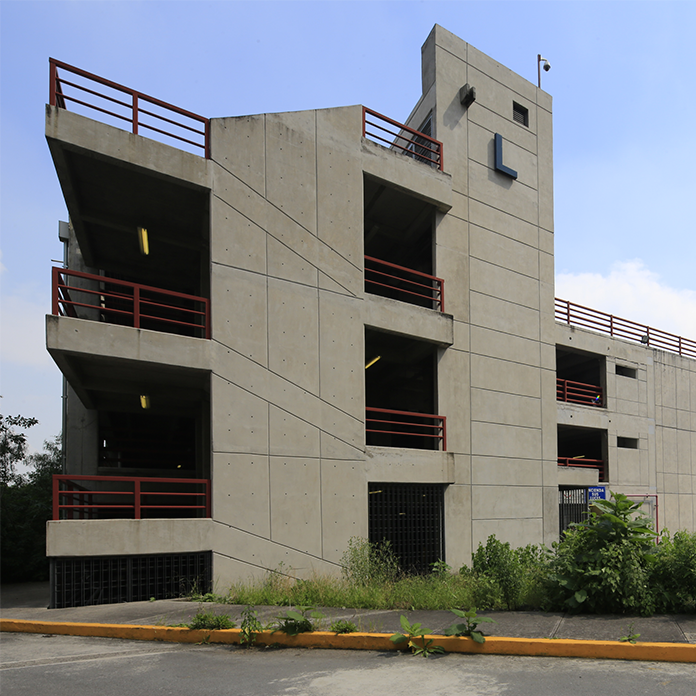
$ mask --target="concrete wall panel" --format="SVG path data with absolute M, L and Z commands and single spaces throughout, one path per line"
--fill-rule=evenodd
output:
M 308 231 L 316 234 L 316 139 L 315 111 L 304 111 L 279 114 L 266 114 L 266 193 L 268 200 L 289 216 L 293 220 Z
M 317 503 L 321 498 L 320 460 L 288 457 L 270 457 L 271 537 L 273 541 L 320 558 L 322 557 L 322 528 L 321 505 Z

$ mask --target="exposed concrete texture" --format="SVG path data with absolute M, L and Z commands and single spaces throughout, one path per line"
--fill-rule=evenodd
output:
M 605 462 L 608 488 L 633 495 L 658 496 L 661 527 L 696 529 L 693 495 L 696 490 L 696 361 L 559 324 L 554 319 L 552 116 L 550 95 L 437 25 L 422 48 L 422 94 L 407 121 L 416 130 L 428 120 L 431 135 L 442 143 L 444 171 L 419 160 L 418 139 L 404 152 L 362 137 L 362 106 L 212 119 L 209 161 L 61 110 L 48 107 L 46 133 L 73 222 L 69 268 L 120 277 L 210 299 L 211 340 L 108 323 L 102 305 L 77 309 L 77 317 L 47 317 L 47 347 L 68 380 L 68 473 L 105 474 L 103 452 L 115 437 L 104 428 L 112 414 L 127 414 L 149 433 L 157 418 L 189 418 L 196 475 L 212 481 L 212 520 L 73 521 L 50 523 L 49 550 L 55 556 L 143 553 L 213 550 L 215 581 L 221 585 L 285 565 L 301 578 L 315 572 L 340 573 L 339 562 L 351 536 L 369 535 L 368 484 L 440 485 L 444 498 L 440 548 L 451 565 L 461 565 L 491 533 L 515 545 L 555 541 L 559 528 L 559 486 L 586 487 L 600 483 L 597 468 L 558 467 L 560 433 L 591 433 L 596 458 Z M 556 402 L 557 350 L 590 356 L 605 399 L 601 406 Z M 382 418 L 384 440 L 371 440 L 365 408 L 431 414 L 423 427 L 432 435 L 446 419 L 447 452 L 421 448 L 392 429 L 392 416 Z M 368 281 L 370 248 L 390 268 L 415 272 L 427 294 L 438 278 L 444 279 L 444 311 L 405 282 L 384 290 L 388 272 Z M 152 254 L 139 252 L 135 230 L 147 222 L 153 234 Z M 496 168 L 495 134 L 502 136 L 504 165 L 517 171 L 516 180 Z M 140 394 L 160 396 L 150 420 L 138 410 Z M 155 476 L 157 471 L 120 469 L 123 443 L 109 473 Z M 476 101 L 464 108 L 458 90 L 467 83 L 476 88 Z M 96 291 L 102 279 L 79 281 Z

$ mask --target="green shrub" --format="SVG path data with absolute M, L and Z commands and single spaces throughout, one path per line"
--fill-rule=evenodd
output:
M 625 495 L 612 493 L 612 501 L 596 501 L 585 523 L 572 525 L 559 542 L 554 544 L 555 554 L 552 559 L 549 589 L 551 607 L 594 613 L 635 613 L 650 615 L 655 611 L 655 599 L 650 583 L 650 566 L 653 561 L 655 533 L 650 529 L 648 519 L 638 513 L 641 503 L 632 503 Z
M 347 620 L 336 620 L 331 623 L 330 628 L 330 632 L 338 634 L 342 634 L 358 632 L 358 627 L 354 623 Z
M 653 562 L 650 567 L 650 582 L 655 595 L 656 610 L 662 612 L 692 613 L 696 611 L 696 533 L 691 533 L 684 531 L 677 531 L 671 539 L 669 533 L 666 529 L 661 535 L 659 544 Z
M 508 542 L 502 542 L 491 534 L 484 547 L 481 543 L 472 558 L 472 570 L 461 568 L 460 573 L 471 575 L 474 582 L 473 592 L 475 605 L 484 608 L 515 610 L 523 606 L 537 609 L 544 599 L 543 580 L 547 573 L 547 560 L 541 547 L 532 545 L 513 550 Z

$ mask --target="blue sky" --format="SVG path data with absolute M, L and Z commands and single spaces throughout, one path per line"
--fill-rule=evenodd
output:
M 696 2 L 366 2 L 119 1 L 19 2 L 0 0 L 0 165 L 1 333 L 0 412 L 36 416 L 42 423 L 30 432 L 33 447 L 60 431 L 60 374 L 44 350 L 43 317 L 50 309 L 50 265 L 63 256 L 56 229 L 68 217 L 44 137 L 44 105 L 48 99 L 48 57 L 53 57 L 209 117 L 363 104 L 403 121 L 420 95 L 420 47 L 436 22 L 532 82 L 536 82 L 538 52 L 551 60 L 552 70 L 543 75 L 543 87 L 554 99 L 555 209 L 557 296 L 696 339 L 696 287 L 693 201 L 695 197 L 696 115 Z

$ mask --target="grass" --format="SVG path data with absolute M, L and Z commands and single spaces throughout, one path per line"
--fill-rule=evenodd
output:
M 474 606 L 484 609 L 500 609 L 507 608 L 496 593 L 490 593 L 488 587 L 481 587 L 480 578 L 458 574 L 402 576 L 394 580 L 373 581 L 367 585 L 332 576 L 316 575 L 304 580 L 280 573 L 270 573 L 264 580 L 233 583 L 225 595 L 213 595 L 208 599 L 219 602 L 240 605 L 312 606 L 410 610 L 449 609 Z M 481 594 L 486 594 L 490 599 L 482 599 Z

